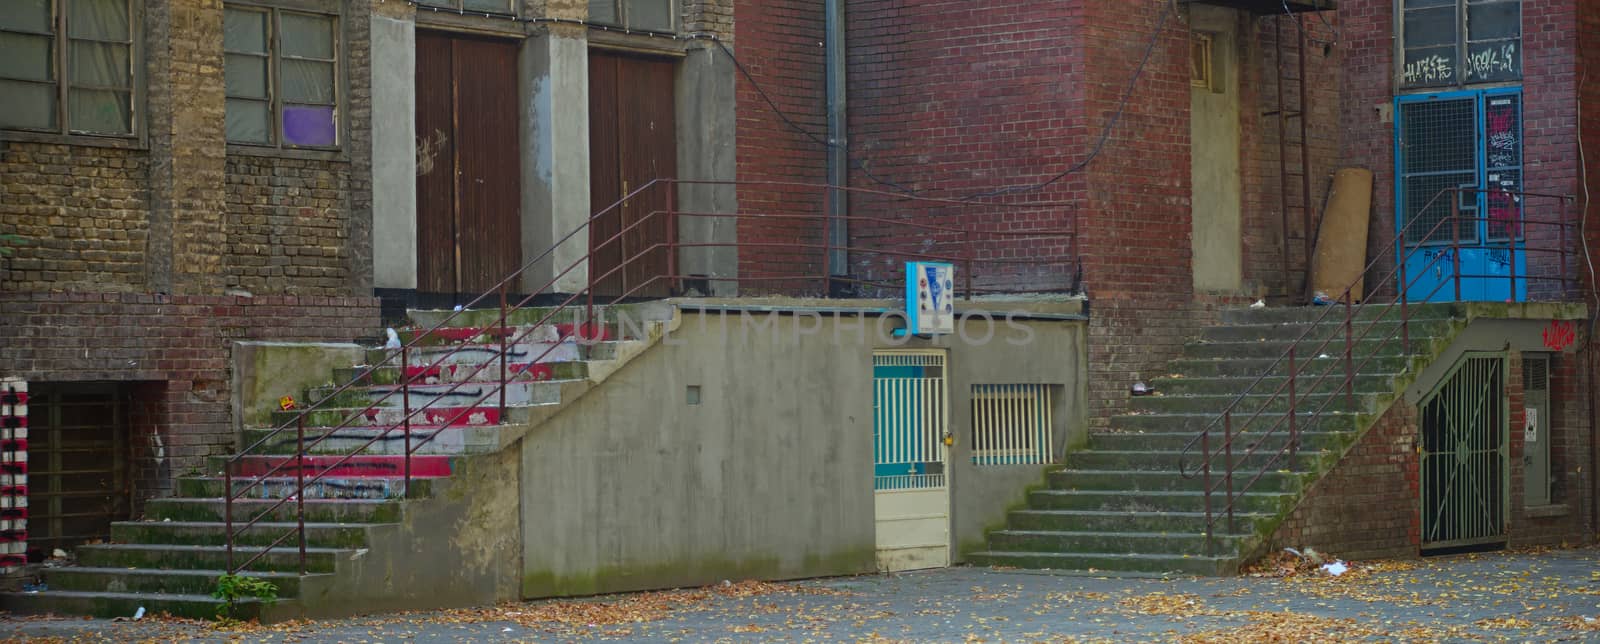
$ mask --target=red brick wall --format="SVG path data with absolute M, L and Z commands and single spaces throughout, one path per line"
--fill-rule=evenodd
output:
M 822 2 L 797 0 L 739 0 L 735 3 L 734 52 L 759 86 L 794 124 L 824 141 L 827 135 Z M 737 172 L 739 181 L 781 181 L 819 184 L 826 183 L 826 148 L 788 125 L 758 93 L 756 86 L 740 75 L 736 91 L 737 129 Z M 740 242 L 739 272 L 741 277 L 821 275 L 821 250 L 801 248 L 797 244 L 822 244 L 822 222 L 815 220 L 763 221 L 741 220 L 737 229 Z M 745 185 L 738 191 L 740 213 L 791 216 L 821 216 L 825 197 L 819 191 Z M 741 280 L 741 293 L 792 292 L 803 287 L 817 288 L 818 282 Z
M 1417 552 L 1420 535 L 1418 464 L 1415 448 L 1417 420 L 1416 407 L 1402 401 L 1392 406 L 1329 473 L 1316 482 L 1268 540 L 1272 551 L 1287 547 L 1311 547 L 1326 554 L 1349 559 L 1414 556 Z
M 135 464 L 142 494 L 153 494 L 170 482 L 169 477 L 201 466 L 205 456 L 229 453 L 236 447 L 231 420 L 230 354 L 232 342 L 245 340 L 344 341 L 375 336 L 378 331 L 378 301 L 374 298 L 178 296 L 84 293 L 0 293 L 0 373 L 20 376 L 32 382 L 135 381 L 134 394 L 156 398 L 137 401 L 133 416 L 136 453 L 147 459 Z

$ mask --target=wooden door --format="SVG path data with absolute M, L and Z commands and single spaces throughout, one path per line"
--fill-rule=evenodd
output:
M 603 213 L 590 228 L 591 268 L 596 280 L 596 292 L 604 295 L 663 296 L 670 292 L 670 250 L 666 245 L 676 238 L 666 211 L 673 193 L 660 184 L 612 209 L 623 196 L 653 180 L 676 178 L 676 145 L 674 91 L 676 67 L 674 61 L 590 51 L 591 204 L 596 213 Z
M 517 82 L 517 45 L 512 42 L 418 31 L 416 64 L 418 292 L 467 298 L 485 292 L 521 266 L 520 177 Z

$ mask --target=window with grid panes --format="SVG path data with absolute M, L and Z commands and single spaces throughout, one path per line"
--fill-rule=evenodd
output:
M 228 142 L 263 146 L 329 148 L 338 146 L 338 17 L 270 8 L 228 7 L 225 12 L 226 92 L 226 130 Z
M 1402 86 L 1406 88 L 1457 86 L 1465 84 L 1513 81 L 1521 79 L 1521 0 L 1402 0 L 1400 14 L 1403 49 Z
M 69 134 L 132 136 L 135 131 L 135 4 L 127 0 L 5 0 L 5 8 L 0 11 L 0 128 Z
M 467 12 L 476 12 L 491 13 L 503 15 L 510 15 L 514 13 L 513 0 L 419 0 L 418 4 L 423 6 L 444 8 Z
M 674 0 L 589 0 L 589 21 L 606 25 L 613 25 L 629 29 L 665 32 L 675 31 L 675 22 L 676 4 Z

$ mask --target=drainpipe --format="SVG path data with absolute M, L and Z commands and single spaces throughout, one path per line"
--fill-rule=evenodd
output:
M 848 151 L 846 125 L 846 103 L 845 82 L 846 68 L 845 21 L 845 0 L 825 0 L 825 52 L 828 143 L 826 165 L 827 181 L 831 186 L 846 187 L 848 180 Z M 826 210 L 832 218 L 829 228 L 831 255 L 828 259 L 832 276 L 849 275 L 847 247 L 849 239 L 846 216 L 848 212 L 848 194 L 842 190 L 828 190 Z

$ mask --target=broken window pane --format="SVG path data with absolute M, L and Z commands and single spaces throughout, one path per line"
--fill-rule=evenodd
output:
M 70 77 L 73 85 L 101 87 L 126 88 L 131 87 L 131 74 L 129 45 L 86 41 L 71 41 Z
M 67 3 L 68 11 L 68 31 L 70 37 L 107 41 L 130 41 L 129 8 L 126 0 L 72 0 Z
M 224 46 L 227 51 L 267 54 L 266 14 L 262 12 L 230 9 L 225 12 L 225 27 Z
M 251 143 L 270 143 L 270 105 L 263 101 L 254 101 L 238 99 L 226 99 L 226 137 L 228 141 Z
M 56 85 L 0 80 L 0 127 L 9 127 L 33 129 L 54 129 L 56 125 Z
M 287 56 L 330 60 L 334 58 L 333 37 L 333 20 L 327 17 L 288 13 L 284 13 L 280 15 L 282 55 Z
M 332 103 L 334 99 L 334 64 L 330 63 L 285 59 L 280 64 L 283 100 L 288 101 L 308 103 Z
M 5 11 L 0 12 L 0 29 L 26 31 L 40 33 L 55 33 L 51 21 L 50 0 L 7 0 Z
M 117 91 L 79 89 L 74 88 L 68 96 L 69 109 L 68 120 L 71 131 L 105 134 L 131 134 L 131 112 L 128 92 Z
M 335 109 L 329 106 L 284 105 L 283 129 L 285 142 L 292 145 L 319 146 L 331 146 L 336 144 Z
M 0 32 L 0 77 L 32 80 L 49 81 L 54 79 L 51 51 L 52 47 L 52 38 L 45 36 Z

